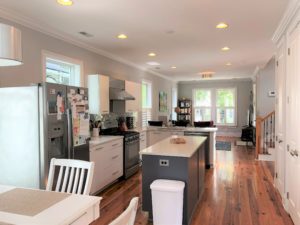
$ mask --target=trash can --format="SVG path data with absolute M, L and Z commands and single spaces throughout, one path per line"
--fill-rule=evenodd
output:
M 154 225 L 182 225 L 183 209 L 183 195 L 184 191 L 185 183 L 181 181 L 159 179 L 152 182 L 150 186 L 152 197 L 152 203 L 153 221 Z

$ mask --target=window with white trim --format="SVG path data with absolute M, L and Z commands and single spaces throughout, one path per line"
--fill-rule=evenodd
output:
M 226 126 L 236 126 L 237 124 L 236 111 L 237 113 L 236 96 L 236 88 L 218 88 L 216 89 L 194 89 L 193 92 L 194 114 L 194 121 L 208 121 L 213 120 L 217 125 Z
M 175 111 L 176 106 L 177 108 L 178 96 L 178 91 L 176 87 L 173 87 L 172 90 L 172 120 L 177 120 L 177 113 Z
M 236 125 L 236 89 L 234 88 L 229 88 L 231 89 L 225 88 L 227 89 L 216 89 L 216 123 L 219 125 Z
M 44 79 L 46 82 L 53 83 L 68 85 L 73 86 L 84 86 L 81 82 L 82 78 L 82 63 L 79 61 L 62 56 L 49 53 L 51 54 L 44 54 L 44 74 L 45 78 Z
M 193 91 L 194 107 L 194 121 L 208 121 L 212 120 L 212 93 L 210 89 L 196 89 Z
M 152 85 L 151 83 L 146 81 L 142 81 L 142 126 L 145 127 L 148 125 L 148 121 L 152 119 Z

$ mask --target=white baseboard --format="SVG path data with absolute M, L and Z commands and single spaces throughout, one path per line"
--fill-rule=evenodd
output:
M 253 143 L 251 142 L 240 141 L 236 141 L 236 145 L 239 146 L 253 146 Z
M 273 154 L 274 155 L 268 154 L 259 154 L 258 159 L 258 160 L 263 161 L 275 161 L 275 155 Z

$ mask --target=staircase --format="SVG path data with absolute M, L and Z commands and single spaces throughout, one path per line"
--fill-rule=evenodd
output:
M 275 110 L 264 117 L 257 117 L 256 122 L 256 158 L 260 160 L 269 161 L 274 161 L 275 159 Z

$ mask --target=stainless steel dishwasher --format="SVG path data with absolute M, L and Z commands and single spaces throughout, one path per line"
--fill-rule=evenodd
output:
M 184 136 L 202 136 L 207 137 L 207 139 L 205 143 L 205 163 L 206 169 L 212 168 L 213 166 L 212 160 L 210 155 L 210 132 L 193 131 L 184 131 Z

